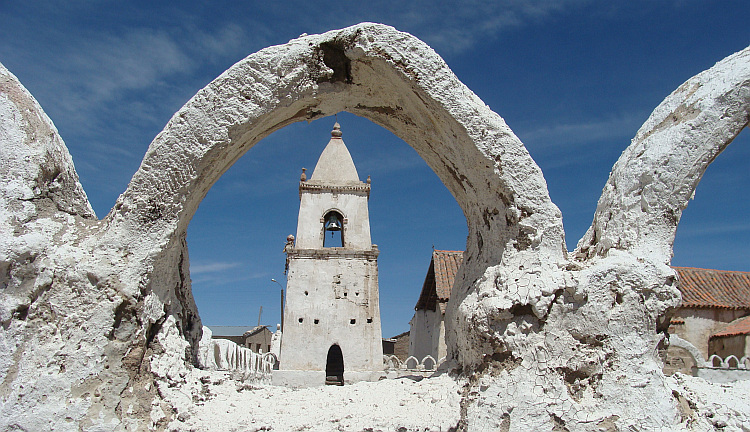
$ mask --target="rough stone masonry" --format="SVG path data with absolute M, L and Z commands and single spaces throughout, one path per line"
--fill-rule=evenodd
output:
M 258 52 L 237 63 L 194 96 L 153 140 L 137 172 L 110 212 L 101 221 L 93 214 L 62 139 L 39 105 L 10 72 L 0 67 L 0 408 L 0 430 L 165 430 L 200 394 L 190 376 L 195 371 L 201 324 L 191 292 L 185 233 L 191 218 L 210 187 L 239 157 L 262 138 L 292 122 L 317 119 L 343 110 L 367 118 L 391 131 L 411 145 L 442 180 L 464 211 L 469 230 L 465 259 L 447 310 L 446 335 L 454 371 L 469 379 L 461 399 L 461 430 L 689 430 L 709 423 L 685 401 L 693 381 L 676 390 L 664 378 L 656 351 L 670 311 L 680 303 L 674 272 L 668 267 L 677 223 L 706 167 L 748 123 L 750 108 L 750 48 L 734 54 L 683 84 L 657 107 L 615 165 L 599 201 L 592 226 L 571 254 L 566 250 L 561 213 L 550 200 L 542 173 L 504 120 L 461 83 L 432 49 L 413 36 L 383 25 L 366 23 L 320 35 L 306 36 Z M 740 426 L 750 415 L 733 411 L 726 417 Z

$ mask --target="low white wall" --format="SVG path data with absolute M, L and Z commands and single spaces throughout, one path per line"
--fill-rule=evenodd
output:
M 231 341 L 223 339 L 212 339 L 212 333 L 207 327 L 203 327 L 203 336 L 199 345 L 198 361 L 201 367 L 210 370 L 235 371 L 242 373 L 242 380 L 269 380 L 276 361 L 276 357 L 273 353 L 258 354 L 247 348 L 238 345 Z
M 718 383 L 727 383 L 740 380 L 750 380 L 750 370 L 746 369 L 734 369 L 736 368 L 728 369 L 721 368 L 699 367 L 695 367 L 693 373 L 694 376 L 702 378 L 709 382 Z

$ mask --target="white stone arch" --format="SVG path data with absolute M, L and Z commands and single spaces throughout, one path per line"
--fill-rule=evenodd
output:
M 394 370 L 402 368 L 402 362 L 398 357 L 394 355 L 390 355 L 386 354 L 387 355 L 383 355 L 383 362 L 385 370 Z
M 692 358 L 696 366 L 703 367 L 707 365 L 708 363 L 700 352 L 700 350 L 691 343 L 675 334 L 670 334 L 668 339 L 669 343 L 669 347 L 675 347 L 684 349 Z
M 430 355 L 426 355 L 422 360 L 420 364 L 421 368 L 425 370 L 435 370 L 437 367 L 437 363 L 434 358 Z
M 414 148 L 453 194 L 466 216 L 469 231 L 464 271 L 459 277 L 461 288 L 451 299 L 460 304 L 470 286 L 488 266 L 498 264 L 503 256 L 531 250 L 556 263 L 565 254 L 561 214 L 550 200 L 542 173 L 505 122 L 456 78 L 442 59 L 430 48 L 415 37 L 380 24 L 362 24 L 344 29 L 293 40 L 285 45 L 266 48 L 237 63 L 201 91 L 179 110 L 150 146 L 138 171 L 104 222 L 111 233 L 127 231 L 128 246 L 135 249 L 144 244 L 153 245 L 140 256 L 145 269 L 173 269 L 186 262 L 185 232 L 193 214 L 211 186 L 238 158 L 265 136 L 295 121 L 314 120 L 343 110 L 366 118 L 395 133 Z M 185 268 L 169 278 L 150 274 L 139 276 L 162 303 L 168 304 L 186 338 L 196 341 L 200 327 L 192 324 L 198 319 Z
M 740 368 L 740 360 L 734 355 L 730 355 L 725 358 L 723 363 L 725 368 Z
M 411 370 L 417 370 L 420 364 L 419 360 L 415 357 L 414 356 L 410 356 L 404 361 L 405 368 Z
M 717 368 L 719 368 L 724 367 L 724 363 L 723 359 L 719 356 L 715 354 L 714 354 L 709 357 L 709 358 L 706 363 L 707 363 L 708 367 Z
M 599 200 L 592 225 L 577 246 L 576 255 L 588 258 L 605 255 L 610 249 L 629 250 L 637 256 L 658 257 L 665 265 L 671 261 L 673 241 L 681 214 L 686 207 L 708 166 L 750 122 L 750 47 L 721 60 L 713 67 L 689 79 L 667 97 L 652 113 L 615 164 Z
M 321 219 L 322 219 L 328 214 L 331 212 L 335 212 L 342 216 L 343 218 L 347 218 L 347 216 L 345 212 L 339 208 L 337 207 L 331 207 L 324 210 L 321 214 Z

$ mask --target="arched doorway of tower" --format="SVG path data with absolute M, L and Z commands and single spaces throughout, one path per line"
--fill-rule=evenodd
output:
M 338 344 L 332 344 L 328 351 L 326 362 L 326 385 L 343 385 L 344 381 L 343 374 L 344 376 L 344 362 L 342 350 Z

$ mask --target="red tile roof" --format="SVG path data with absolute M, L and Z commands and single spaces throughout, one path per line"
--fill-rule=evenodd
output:
M 716 333 L 709 338 L 725 337 L 741 335 L 750 335 L 750 316 L 746 316 L 748 317 L 741 318 L 731 322 L 722 330 Z
M 436 311 L 439 304 L 442 313 L 444 312 L 445 304 L 450 298 L 451 290 L 457 273 L 463 261 L 463 251 L 455 251 L 433 250 L 431 262 L 422 289 L 419 299 L 414 310 L 426 309 Z
M 750 309 L 750 272 L 729 271 L 705 269 L 682 267 L 672 267 L 677 271 L 679 278 L 677 286 L 682 294 L 682 307 L 709 308 Z
M 450 298 L 451 292 L 455 279 L 457 273 L 463 261 L 463 251 L 451 251 L 435 250 L 433 253 L 433 260 L 434 264 L 436 289 L 438 297 L 441 301 L 446 301 Z

